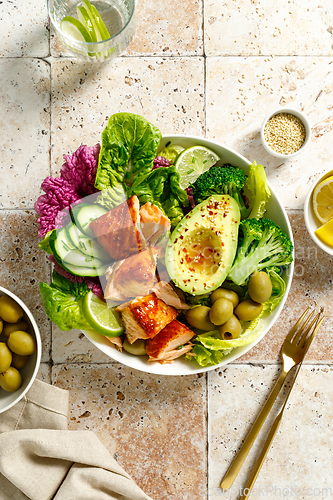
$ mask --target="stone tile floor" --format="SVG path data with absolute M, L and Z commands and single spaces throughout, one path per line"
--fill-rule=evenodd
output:
M 325 499 L 333 494 L 332 445 L 333 385 L 332 358 L 332 258 L 313 245 L 304 225 L 302 207 L 308 188 L 322 173 L 332 169 L 333 110 L 333 6 L 331 0 L 283 0 L 275 4 L 261 0 L 227 0 L 220 2 L 209 0 L 139 0 L 137 8 L 138 31 L 128 51 L 113 63 L 97 67 L 72 58 L 56 39 L 49 25 L 45 0 L 0 2 L 0 256 L 0 283 L 20 296 L 32 310 L 40 326 L 43 343 L 43 358 L 39 378 L 70 391 L 70 429 L 93 429 L 113 455 L 147 493 L 157 500 L 213 500 L 217 498 L 237 499 L 259 449 L 255 447 L 233 489 L 224 493 L 219 488 L 220 480 L 260 409 L 280 369 L 279 350 L 286 332 L 305 306 L 324 306 L 328 317 L 310 351 L 287 407 L 285 417 L 257 481 L 253 497 L 279 498 L 284 497 Z M 158 126 L 163 133 L 188 133 L 218 140 L 250 159 L 264 164 L 270 181 L 288 211 L 295 238 L 296 266 L 290 295 L 277 323 L 261 342 L 235 363 L 202 376 L 162 377 L 136 372 L 110 360 L 85 339 L 79 331 L 62 332 L 46 318 L 38 292 L 38 281 L 49 281 L 51 270 L 45 255 L 38 249 L 36 218 L 32 206 L 39 195 L 41 179 L 60 170 L 63 154 L 72 152 L 82 143 L 92 145 L 97 142 L 109 116 L 117 111 L 129 111 L 141 114 Z M 290 161 L 282 162 L 267 155 L 260 144 L 259 132 L 261 123 L 268 112 L 281 105 L 295 106 L 307 113 L 312 125 L 312 141 L 308 152 Z

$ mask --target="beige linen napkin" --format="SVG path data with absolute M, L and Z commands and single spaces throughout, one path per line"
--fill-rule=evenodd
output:
M 0 415 L 0 500 L 85 500 L 151 500 L 131 479 L 112 457 L 94 434 L 89 431 L 67 431 L 68 392 L 36 380 L 24 398 L 12 408 Z

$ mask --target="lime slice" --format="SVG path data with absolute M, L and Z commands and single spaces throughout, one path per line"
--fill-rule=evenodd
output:
M 93 329 L 104 336 L 113 337 L 121 335 L 124 330 L 118 315 L 113 309 L 107 307 L 107 304 L 97 297 L 93 292 L 90 292 L 83 297 L 82 306 L 83 314 L 86 320 Z
M 68 36 L 78 41 L 91 43 L 92 40 L 88 32 L 84 26 L 80 21 L 73 17 L 69 16 L 65 16 L 61 22 L 60 27 L 63 33 Z
M 90 3 L 89 0 L 82 0 L 84 5 L 85 5 L 85 8 L 89 15 L 93 25 L 94 26 L 97 37 L 97 41 L 104 41 L 110 38 L 110 36 L 109 32 L 95 6 Z
M 175 167 L 180 175 L 180 185 L 183 190 L 192 183 L 203 173 L 216 164 L 220 158 L 214 151 L 202 146 L 194 146 L 183 151 L 178 157 L 175 163 Z
M 76 8 L 77 12 L 77 15 L 80 22 L 81 22 L 88 32 L 93 42 L 97 42 L 97 37 L 96 32 L 91 19 L 85 7 L 78 7 Z

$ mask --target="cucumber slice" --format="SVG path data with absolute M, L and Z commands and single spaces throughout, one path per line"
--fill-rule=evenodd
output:
M 93 231 L 89 227 L 90 222 L 94 220 L 107 213 L 107 210 L 101 206 L 96 204 L 91 205 L 85 204 L 80 204 L 73 207 L 72 212 L 72 217 L 75 224 L 79 229 L 83 233 L 89 237 L 94 237 Z
M 80 252 L 77 248 L 72 245 L 70 241 L 67 237 L 66 228 L 61 228 L 63 229 L 53 231 L 50 237 L 50 246 L 56 259 L 61 265 L 65 264 L 69 264 L 78 267 L 85 267 L 91 269 L 95 269 L 101 267 L 103 264 L 102 260 L 97 259 L 90 255 L 86 255 Z
M 102 276 L 106 273 L 105 272 L 108 267 L 108 265 L 104 265 L 98 268 L 91 268 L 75 266 L 67 263 L 62 263 L 58 262 L 64 269 L 75 275 L 85 277 L 93 277 Z
M 66 231 L 68 238 L 73 245 L 75 247 L 82 253 L 86 255 L 92 256 L 105 262 L 109 262 L 112 260 L 110 256 L 104 250 L 95 240 L 91 239 L 77 228 L 75 224 L 71 223 L 66 227 Z

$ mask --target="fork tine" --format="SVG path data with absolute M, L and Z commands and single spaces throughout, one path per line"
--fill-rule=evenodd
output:
M 315 310 L 312 310 L 305 322 L 302 325 L 300 329 L 297 333 L 294 339 L 293 338 L 293 343 L 296 344 L 298 343 L 305 330 L 305 329 L 310 321 L 310 320 L 313 320 L 313 317 L 315 313 Z M 312 321 L 311 326 L 306 329 L 307 333 L 309 333 L 310 329 L 313 325 L 313 321 Z
M 298 338 L 299 342 L 298 343 L 299 347 L 304 348 L 306 344 L 308 335 L 316 324 L 317 324 L 320 318 L 321 314 L 321 313 L 322 312 L 318 313 L 312 321 L 311 323 L 305 331 L 302 332 L 300 332 L 304 334 L 301 337 L 298 333 Z
M 304 348 L 306 352 L 309 348 L 321 324 L 325 318 L 325 316 L 320 317 L 322 318 L 317 317 L 317 323 L 313 331 L 309 337 L 306 341 Z M 321 314 L 320 312 L 318 315 L 318 317 L 320 313 Z
M 307 308 L 302 315 L 295 324 L 290 330 L 285 340 L 290 342 L 294 336 L 296 332 L 302 323 L 304 319 L 310 310 L 310 308 Z M 307 319 L 311 318 L 311 315 L 313 315 L 313 312 L 311 312 L 309 318 Z M 302 329 L 307 323 L 305 322 L 302 326 Z

